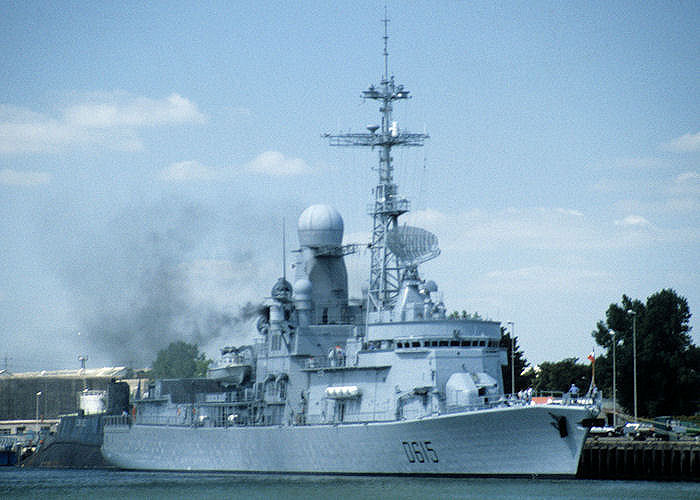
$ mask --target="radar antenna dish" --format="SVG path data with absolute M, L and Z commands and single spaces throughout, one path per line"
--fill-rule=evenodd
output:
M 413 267 L 428 261 L 438 256 L 440 253 L 437 236 L 427 230 L 417 227 L 403 225 L 387 233 L 387 245 L 389 249 L 401 262 L 404 266 Z

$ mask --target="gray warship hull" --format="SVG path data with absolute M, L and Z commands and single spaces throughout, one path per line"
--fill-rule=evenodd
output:
M 152 470 L 255 472 L 270 473 L 444 475 L 527 476 L 575 476 L 587 430 L 579 423 L 590 416 L 590 411 L 580 407 L 542 405 L 467 412 L 408 421 L 343 425 L 324 425 L 209 428 L 145 425 L 111 425 L 105 428 L 103 454 L 110 463 L 125 469 Z M 556 422 L 565 416 L 563 433 Z
M 313 205 L 304 210 L 297 221 L 298 244 L 293 284 L 287 281 L 286 258 L 282 264 L 283 271 L 260 310 L 251 345 L 223 347 L 221 361 L 209 370 L 208 379 L 164 379 L 151 382 L 143 396 L 135 399 L 132 416 L 109 417 L 104 426 L 103 456 L 112 464 L 125 469 L 183 471 L 221 471 L 266 473 L 539 476 L 575 476 L 587 431 L 584 423 L 599 411 L 600 397 L 594 389 L 582 400 L 568 397 L 542 405 L 532 404 L 532 390 L 505 395 L 502 370 L 509 365 L 504 330 L 498 322 L 464 314 L 448 316 L 436 283 L 421 277 L 418 266 L 440 255 L 437 236 L 424 229 L 401 224 L 398 218 L 410 210 L 409 201 L 401 196 L 393 178 L 392 147 L 421 146 L 428 135 L 406 132 L 392 117 L 393 104 L 409 98 L 409 91 L 388 73 L 387 22 L 385 17 L 385 73 L 379 86 L 370 85 L 362 97 L 380 103 L 381 125 L 367 125 L 367 133 L 325 134 L 332 146 L 359 146 L 379 150 L 378 183 L 373 190 L 371 242 L 362 244 L 343 244 L 344 222 L 339 212 L 329 205 Z M 359 298 L 350 298 L 345 257 L 364 248 L 370 250 L 370 274 Z

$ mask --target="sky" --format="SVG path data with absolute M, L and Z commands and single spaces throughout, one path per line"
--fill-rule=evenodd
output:
M 176 339 L 196 343 L 212 357 L 220 347 L 244 341 L 250 334 L 255 309 L 282 273 L 282 226 L 286 224 L 289 264 L 297 247 L 295 222 L 305 207 L 319 202 L 334 205 L 345 218 L 345 243 L 368 243 L 371 222 L 366 210 L 376 178 L 377 151 L 330 147 L 321 134 L 358 131 L 380 120 L 376 102 L 361 100 L 361 91 L 382 80 L 382 2 L 176 2 L 11 2 L 0 0 L 0 367 L 16 371 L 79 368 L 78 355 L 88 355 L 88 368 L 115 365 L 148 366 L 158 350 Z M 389 0 L 389 71 L 414 97 L 396 104 L 394 117 L 402 129 L 431 135 L 424 148 L 394 149 L 397 184 L 414 210 L 401 220 L 437 234 L 443 254 L 422 267 L 422 277 L 436 281 L 448 311 L 463 310 L 513 324 L 526 358 L 533 364 L 577 356 L 582 362 L 595 346 L 591 333 L 609 305 L 626 295 L 642 300 L 667 287 L 689 300 L 695 344 L 700 306 L 700 10 L 699 2 L 438 2 Z M 358 296 L 368 272 L 367 252 L 347 257 L 352 294 Z

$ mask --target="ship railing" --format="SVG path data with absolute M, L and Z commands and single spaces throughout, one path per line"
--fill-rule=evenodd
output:
M 130 426 L 132 423 L 132 417 L 128 415 L 112 415 L 103 417 L 103 426 Z
M 396 420 L 396 416 L 383 413 L 380 416 L 379 412 L 373 412 L 363 412 L 348 414 L 346 413 L 343 418 L 342 422 L 330 416 L 325 416 L 321 414 L 313 414 L 305 416 L 303 423 L 297 421 L 296 425 L 342 424 L 364 424 L 380 422 L 392 422 Z
M 304 364 L 304 368 L 309 369 L 341 368 L 346 366 L 347 356 L 343 355 L 344 356 L 337 356 L 333 358 L 324 357 L 320 356 L 307 359 Z
M 505 394 L 502 401 L 509 406 L 536 405 L 547 404 L 573 406 L 597 406 L 602 400 L 602 394 L 599 390 L 586 394 L 577 394 L 568 392 L 556 391 L 529 391 L 525 390 L 514 394 Z
M 238 427 L 252 425 L 246 419 L 228 420 L 228 418 L 211 417 L 208 415 L 203 415 L 204 418 L 197 417 L 193 418 L 189 417 L 177 416 L 147 415 L 137 415 L 133 420 L 134 423 L 141 425 L 148 425 L 172 427 Z

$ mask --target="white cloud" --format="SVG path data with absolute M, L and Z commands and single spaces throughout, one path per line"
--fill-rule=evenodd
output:
M 678 175 L 674 180 L 669 189 L 670 193 L 685 195 L 685 194 L 692 195 L 700 194 L 700 173 L 693 171 L 689 172 L 685 172 Z
M 700 151 L 700 132 L 694 134 L 688 133 L 682 136 L 672 140 L 662 145 L 663 149 L 675 152 L 695 152 Z
M 581 211 L 572 209 L 558 208 L 557 207 L 556 211 L 561 214 L 570 215 L 578 217 L 583 217 L 584 215 Z
M 184 161 L 171 164 L 160 172 L 160 178 L 167 181 L 181 182 L 188 181 L 207 181 L 219 179 L 223 177 L 223 170 L 206 166 L 196 161 Z
M 125 127 L 133 128 L 205 121 L 204 117 L 193 103 L 187 99 L 175 93 L 163 99 L 159 100 L 119 93 L 113 95 L 101 96 L 88 102 L 69 107 L 65 112 L 65 120 L 67 124 L 88 128 L 102 128 Z
M 0 153 L 37 152 L 55 151 L 61 148 L 82 144 L 100 144 L 114 149 L 127 150 L 137 150 L 143 147 L 138 134 L 139 128 L 190 123 L 196 123 L 204 121 L 204 116 L 191 101 L 177 94 L 173 94 L 163 99 L 153 99 L 136 96 L 121 92 L 108 94 L 91 95 L 84 102 L 67 107 L 56 117 L 8 105 L 0 105 Z
M 18 171 L 11 169 L 2 169 L 0 172 L 0 185 L 21 186 L 36 186 L 50 182 L 51 177 L 50 173 L 29 171 Z
M 638 227 L 645 226 L 649 226 L 650 222 L 642 216 L 636 215 L 629 215 L 624 218 L 620 220 L 615 220 L 615 225 L 622 226 L 634 226 Z
M 245 166 L 247 170 L 253 172 L 273 176 L 289 176 L 306 174 L 311 170 L 304 160 L 297 158 L 293 158 L 287 157 L 281 153 L 276 151 L 266 151 L 257 156 L 257 157 Z
M 273 176 L 286 176 L 301 175 L 310 171 L 310 167 L 301 159 L 287 157 L 278 151 L 268 151 L 260 154 L 254 159 L 240 167 L 212 167 L 204 165 L 197 161 L 186 161 L 174 163 L 162 170 L 159 175 L 162 180 L 177 182 L 198 181 L 225 181 L 233 179 L 242 171 Z

